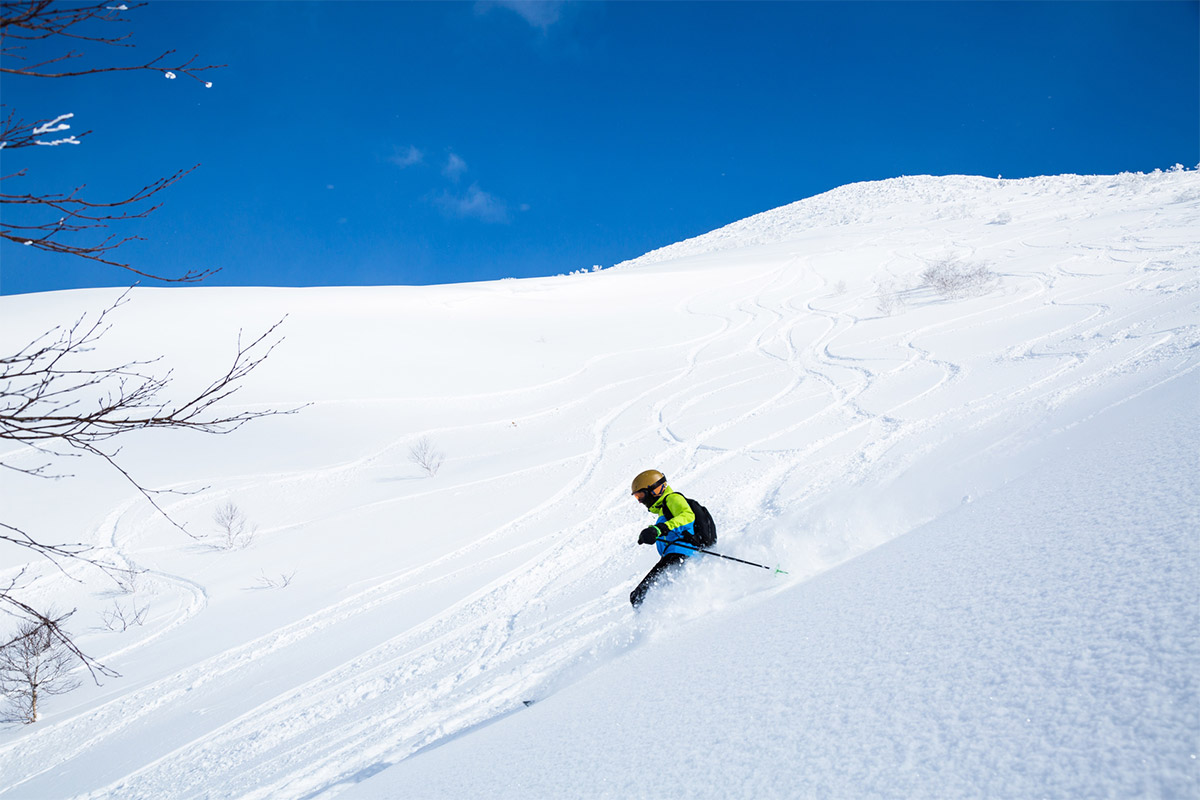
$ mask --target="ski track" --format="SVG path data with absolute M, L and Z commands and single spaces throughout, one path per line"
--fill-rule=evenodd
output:
M 796 511 L 836 486 L 857 486 L 903 470 L 920 452 L 901 454 L 901 446 L 938 427 L 962 435 L 1027 413 L 1036 418 L 1107 377 L 1173 357 L 1189 372 L 1200 362 L 1196 325 L 1167 323 L 1200 292 L 1196 285 L 1145 290 L 1146 297 L 1120 313 L 1092 296 L 1143 287 L 1152 257 L 1178 256 L 1179 247 L 1138 244 L 1124 263 L 1111 248 L 1090 252 L 1087 244 L 1067 263 L 1010 274 L 983 299 L 960 300 L 962 312 L 892 331 L 884 318 L 850 313 L 872 303 L 873 285 L 838 295 L 812 257 L 790 256 L 715 289 L 683 296 L 677 311 L 712 320 L 712 330 L 685 343 L 594 357 L 566 376 L 532 387 L 470 398 L 497 400 L 556 389 L 573 398 L 518 417 L 523 424 L 560 412 L 587 421 L 587 448 L 557 461 L 572 472 L 544 501 L 439 558 L 380 580 L 277 630 L 81 711 L 0 747 L 0 759 L 9 761 L 0 796 L 19 797 L 21 788 L 101 743 L 71 737 L 76 725 L 113 737 L 206 686 L 213 686 L 365 614 L 394 606 L 463 570 L 486 576 L 494 565 L 506 566 L 440 614 L 395 634 L 164 752 L 81 798 L 160 798 L 166 786 L 175 798 L 328 798 L 360 778 L 506 713 L 640 640 L 650 623 L 632 620 L 624 595 L 646 566 L 624 530 L 628 497 L 603 469 L 617 450 L 653 439 L 671 481 L 684 488 L 736 466 L 757 470 L 752 490 L 737 498 L 715 494 L 708 504 L 728 510 L 720 521 L 723 540 L 753 543 L 770 532 L 770 521 L 786 502 Z M 960 360 L 941 356 L 931 340 L 1038 314 L 1050 321 L 1041 334 Z M 927 415 L 905 418 L 905 410 L 967 385 L 975 358 L 1034 368 L 1033 379 L 988 389 Z M 410 437 L 385 442 L 362 457 L 315 471 L 243 476 L 237 481 L 276 487 L 355 475 L 409 445 Z M 149 574 L 187 599 L 176 616 L 133 645 L 104 654 L 113 660 L 159 640 L 203 613 L 208 601 L 203 585 L 153 569 Z M 634 356 L 662 363 L 662 370 L 603 387 L 602 396 L 572 391 L 607 360 Z M 573 526 L 529 541 L 512 535 L 583 498 L 595 510 Z M 1010 247 L 1015 262 L 1072 235 L 1069 228 L 1055 224 L 990 244 Z M 888 407 L 873 412 L 865 400 L 917 369 L 936 376 Z M 136 563 L 117 532 L 135 504 L 131 500 L 116 508 L 100 527 L 111 548 L 128 566 Z M 732 409 L 724 396 L 757 384 L 778 387 Z M 812 409 L 783 424 L 762 427 L 757 421 L 818 399 Z M 728 413 L 684 437 L 672 429 L 708 412 Z M 518 471 L 430 491 L 446 493 L 523 474 Z M 341 514 L 421 496 L 421 492 L 344 509 Z M 914 258 L 893 249 L 889 262 L 912 263 Z M 500 415 L 472 427 L 505 424 L 512 417 Z M 841 454 L 834 446 L 870 434 Z M 126 538 L 137 536 L 138 524 L 129 519 Z M 789 439 L 806 441 L 802 446 L 772 446 Z M 172 511 L 201 501 L 184 497 Z M 805 489 L 783 493 L 800 479 Z M 738 438 L 736 448 L 716 443 Z

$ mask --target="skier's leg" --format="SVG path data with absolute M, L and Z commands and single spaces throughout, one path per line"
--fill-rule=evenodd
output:
M 636 609 L 643 601 L 645 596 L 652 587 L 665 573 L 686 562 L 687 556 L 679 553 L 669 553 L 662 557 L 643 579 L 630 595 L 630 602 Z

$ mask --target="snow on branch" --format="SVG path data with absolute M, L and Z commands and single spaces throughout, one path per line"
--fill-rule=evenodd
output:
M 32 135 L 38 137 L 50 133 L 54 133 L 69 130 L 71 126 L 63 121 L 74 117 L 74 113 L 68 113 L 59 116 L 53 120 L 39 125 L 33 129 Z M 76 136 L 72 135 L 66 138 L 47 141 L 36 139 L 34 143 L 38 145 L 49 146 L 54 146 L 67 143 L 74 144 L 80 144 Z
M 72 134 L 65 138 L 48 141 L 42 138 L 48 134 L 58 133 L 70 130 L 71 126 L 65 121 L 75 118 L 73 113 L 62 114 L 52 120 L 39 120 L 31 123 L 16 118 L 15 112 L 10 112 L 4 122 L 0 124 L 0 149 L 14 149 L 35 146 L 54 146 L 62 144 L 81 144 L 80 138 L 91 131 L 81 134 Z

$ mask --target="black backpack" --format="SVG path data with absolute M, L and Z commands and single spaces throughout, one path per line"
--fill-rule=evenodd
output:
M 674 492 L 687 502 L 695 515 L 694 529 L 694 543 L 700 547 L 707 548 L 714 546 L 717 540 L 716 526 L 711 514 L 702 504 L 685 496 L 678 492 Z M 669 506 L 664 502 L 662 506 L 663 514 L 667 520 L 671 519 Z

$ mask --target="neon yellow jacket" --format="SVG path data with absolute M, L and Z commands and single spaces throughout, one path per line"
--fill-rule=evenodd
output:
M 674 492 L 669 485 L 665 485 L 661 496 L 649 508 L 650 513 L 658 515 L 657 525 L 663 532 L 656 544 L 660 556 L 670 553 L 679 553 L 690 556 L 696 552 L 694 548 L 676 546 L 672 544 L 682 539 L 689 542 L 694 536 L 695 514 L 684 497 Z

